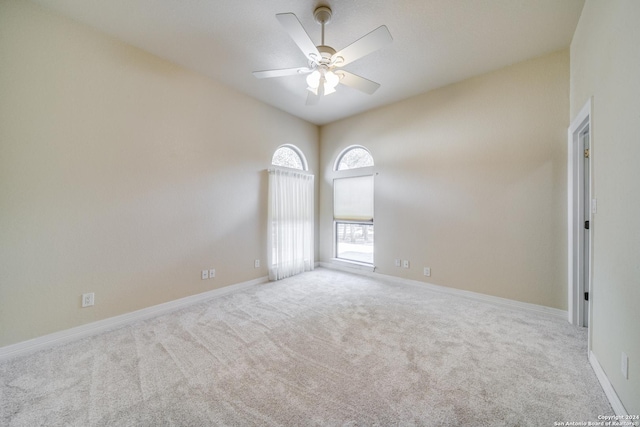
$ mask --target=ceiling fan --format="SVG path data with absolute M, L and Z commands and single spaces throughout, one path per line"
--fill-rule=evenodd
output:
M 372 94 L 379 88 L 380 84 L 341 69 L 344 66 L 380 48 L 393 40 L 386 26 L 382 25 L 341 50 L 337 51 L 331 47 L 324 44 L 325 25 L 331 21 L 332 15 L 331 9 L 325 5 L 315 8 L 314 15 L 315 21 L 321 25 L 322 29 L 321 43 L 318 47 L 312 41 L 295 14 L 291 13 L 276 14 L 276 17 L 296 44 L 308 59 L 308 66 L 304 67 L 259 71 L 252 72 L 254 76 L 260 79 L 304 74 L 308 74 L 306 80 L 308 93 L 306 105 L 316 105 L 321 97 L 335 92 L 335 88 L 339 83 L 356 89 L 368 94 Z

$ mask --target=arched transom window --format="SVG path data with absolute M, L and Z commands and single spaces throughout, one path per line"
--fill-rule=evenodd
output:
M 272 164 L 276 166 L 286 167 L 294 169 L 304 170 L 308 170 L 306 159 L 301 151 L 296 147 L 290 144 L 286 144 L 279 147 L 274 153 L 272 159 Z
M 334 170 L 344 170 L 374 166 L 373 158 L 368 150 L 361 146 L 352 146 L 347 148 L 338 156 Z

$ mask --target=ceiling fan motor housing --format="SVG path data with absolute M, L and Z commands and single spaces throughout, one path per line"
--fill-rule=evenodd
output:
M 326 64 L 330 63 L 331 57 L 337 52 L 332 47 L 324 45 L 319 45 L 321 46 L 317 46 L 317 48 L 320 53 L 322 58 L 319 62 L 322 63 L 326 63 Z

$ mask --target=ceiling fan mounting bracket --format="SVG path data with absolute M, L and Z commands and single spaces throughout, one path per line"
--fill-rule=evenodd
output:
M 314 18 L 317 23 L 321 25 L 326 24 L 328 24 L 331 20 L 332 16 L 332 12 L 330 8 L 326 6 L 320 6 L 315 9 L 314 14 Z

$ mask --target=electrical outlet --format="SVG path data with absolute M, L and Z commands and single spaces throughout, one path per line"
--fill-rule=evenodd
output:
M 623 351 L 621 354 L 621 371 L 625 379 L 628 379 L 628 357 Z
M 395 259 L 395 267 L 401 267 L 401 260 L 399 259 Z
M 256 259 L 254 262 L 254 268 L 260 268 L 260 264 L 261 264 L 259 259 Z
M 424 276 L 428 276 L 427 277 L 431 276 L 431 272 L 430 267 L 424 267 Z
M 216 273 L 215 269 L 210 269 L 209 272 L 209 278 L 215 278 Z
M 403 260 L 402 263 L 402 267 L 406 269 L 410 268 L 409 260 Z
M 202 270 L 201 275 L 201 279 L 204 280 L 209 278 L 209 270 Z
M 95 294 L 93 293 L 85 293 L 87 294 L 82 294 L 82 308 L 86 307 L 93 306 L 95 302 Z

